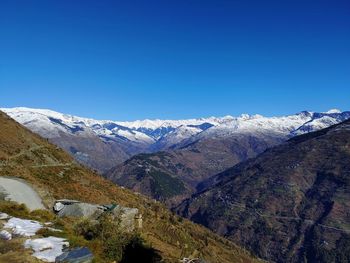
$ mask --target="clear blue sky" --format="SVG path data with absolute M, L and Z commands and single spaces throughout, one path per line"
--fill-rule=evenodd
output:
M 126 120 L 149 118 L 182 118 L 247 113 L 258 113 L 266 115 L 280 115 L 305 110 L 323 111 L 334 107 L 349 111 L 350 87 L 350 2 L 346 0 L 275 0 L 238 1 L 174 0 L 145 1 L 89 0 L 0 0 L 0 107 L 22 106 L 51 109 L 82 116 L 107 119 Z

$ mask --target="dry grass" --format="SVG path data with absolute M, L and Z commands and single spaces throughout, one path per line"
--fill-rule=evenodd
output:
M 9 241 L 0 240 L 0 263 L 38 263 L 43 261 L 38 260 L 31 256 L 31 251 L 27 249 L 25 249 L 23 245 L 24 239 L 13 239 Z

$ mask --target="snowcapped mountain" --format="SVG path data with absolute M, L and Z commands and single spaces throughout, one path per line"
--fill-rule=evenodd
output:
M 50 110 L 19 107 L 17 108 L 2 108 L 1 110 L 26 127 L 57 144 L 70 152 L 80 161 L 93 167 L 100 171 L 104 171 L 138 153 L 158 151 L 185 145 L 205 138 L 222 138 L 229 137 L 235 134 L 272 134 L 287 138 L 299 134 L 321 129 L 340 122 L 350 117 L 350 112 L 341 112 L 337 110 L 331 110 L 325 113 L 303 112 L 294 115 L 278 117 L 266 117 L 259 115 L 250 115 L 244 114 L 238 117 L 228 116 L 181 120 L 141 120 L 129 122 L 125 122 L 106 120 L 97 120 L 64 114 Z

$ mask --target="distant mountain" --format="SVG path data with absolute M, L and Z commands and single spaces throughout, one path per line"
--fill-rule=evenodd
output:
M 159 151 L 181 149 L 188 146 L 193 152 L 200 151 L 206 154 L 211 152 L 211 159 L 219 164 L 212 164 L 215 173 L 234 163 L 228 159 L 238 159 L 235 157 L 225 156 L 220 159 L 222 155 L 218 148 L 219 159 L 211 149 L 206 149 L 206 140 L 219 141 L 223 145 L 227 139 L 247 134 L 257 137 L 274 137 L 278 138 L 276 142 L 269 143 L 265 146 L 258 146 L 258 152 L 291 136 L 327 127 L 331 124 L 337 123 L 350 117 L 350 112 L 342 112 L 335 110 L 324 113 L 305 112 L 285 117 L 265 117 L 258 115 L 242 115 L 238 117 L 227 116 L 218 118 L 214 117 L 183 120 L 147 120 L 128 122 L 89 119 L 60 113 L 50 110 L 22 108 L 7 108 L 0 109 L 17 121 L 66 150 L 78 161 L 102 173 L 121 163 L 139 153 L 153 153 Z M 198 152 L 199 159 L 207 159 Z M 247 154 L 248 158 L 255 154 Z M 231 155 L 230 149 L 226 154 Z M 195 150 L 193 145 L 198 145 Z
M 130 157 L 138 153 L 149 152 L 165 149 L 204 130 L 208 121 L 213 125 L 218 125 L 222 120 L 222 118 L 215 118 L 186 120 L 178 121 L 148 120 L 131 122 L 103 121 L 84 118 L 64 114 L 49 110 L 24 108 L 17 108 L 1 109 L 14 119 L 40 135 L 63 148 L 74 156 L 79 161 L 84 164 L 101 172 L 106 171 L 112 167 L 126 160 Z M 188 126 L 188 132 L 180 133 L 184 126 Z
M 340 113 L 332 111 L 328 113 L 315 113 L 305 112 L 295 115 L 277 118 L 267 118 L 259 116 L 242 116 L 238 118 L 228 118 L 219 125 L 213 126 L 198 134 L 192 136 L 186 140 L 174 145 L 165 152 L 158 152 L 150 154 L 139 154 L 110 170 L 104 175 L 109 179 L 119 184 L 157 199 L 166 202 L 170 207 L 177 204 L 194 193 L 201 190 L 206 184 L 206 180 L 212 176 L 238 163 L 254 157 L 268 148 L 279 144 L 297 134 L 308 132 L 332 125 L 350 117 L 349 112 Z M 175 183 L 179 187 L 172 187 Z
M 207 188 L 183 202 L 177 209 L 178 213 L 206 226 L 220 234 L 233 240 L 252 251 L 259 256 L 270 261 L 279 262 L 350 262 L 350 120 L 328 128 L 295 137 L 280 145 L 266 151 L 255 158 L 239 164 L 209 179 L 202 187 Z M 320 116 L 328 121 L 330 115 Z M 303 127 L 309 127 L 310 122 Z M 319 119 L 313 122 L 320 123 Z

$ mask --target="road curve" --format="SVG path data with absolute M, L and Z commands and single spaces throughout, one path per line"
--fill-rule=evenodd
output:
M 19 179 L 6 177 L 0 177 L 0 198 L 2 197 L 6 200 L 10 200 L 21 204 L 25 204 L 30 210 L 41 209 L 45 209 L 41 199 L 35 190 L 24 181 Z

